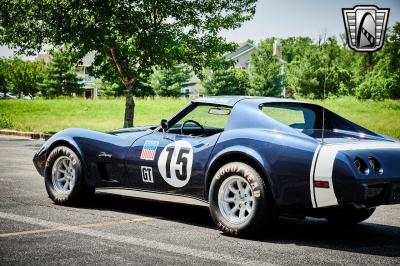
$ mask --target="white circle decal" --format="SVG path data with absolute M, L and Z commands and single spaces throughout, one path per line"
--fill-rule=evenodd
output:
M 189 181 L 191 175 L 193 159 L 193 149 L 191 144 L 187 141 L 183 140 L 180 140 L 169 144 L 163 149 L 161 153 L 158 161 L 158 165 L 159 171 L 164 180 L 170 185 L 174 187 L 182 187 L 186 185 Z

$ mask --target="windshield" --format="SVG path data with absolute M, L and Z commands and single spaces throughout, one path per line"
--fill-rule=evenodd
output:
M 173 124 L 169 126 L 168 132 L 171 133 L 187 135 L 196 136 L 210 136 L 217 133 L 224 131 L 226 125 L 230 115 L 231 111 L 231 107 L 221 107 L 210 105 L 202 104 L 197 106 L 179 120 Z

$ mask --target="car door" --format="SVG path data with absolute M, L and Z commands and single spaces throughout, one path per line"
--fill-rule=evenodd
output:
M 224 128 L 210 126 L 208 121 L 207 117 L 199 118 L 197 116 L 204 116 L 205 110 L 210 107 L 201 106 L 202 111 L 192 114 L 185 115 L 175 123 L 164 133 L 160 130 L 156 130 L 152 133 L 137 140 L 132 146 L 128 152 L 126 162 L 126 167 L 132 187 L 147 190 L 189 195 L 199 197 L 203 197 L 206 166 L 212 151 L 220 135 Z M 204 127 L 209 130 L 205 135 L 199 126 L 191 122 L 184 124 L 185 121 L 196 121 L 195 119 L 200 120 Z M 182 133 L 182 123 L 187 129 Z

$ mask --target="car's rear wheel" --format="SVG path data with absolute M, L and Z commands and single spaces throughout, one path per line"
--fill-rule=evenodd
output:
M 351 207 L 347 207 L 334 213 L 329 214 L 326 218 L 330 224 L 335 225 L 352 225 L 357 224 L 366 220 L 374 213 L 375 209 L 376 208 L 371 208 L 359 209 Z
M 86 185 L 81 160 L 73 150 L 64 146 L 59 146 L 52 150 L 47 158 L 45 176 L 45 184 L 48 195 L 56 204 L 65 205 L 70 205 L 82 203 L 82 202 L 90 197 L 94 194 L 95 189 Z
M 257 171 L 247 164 L 239 162 L 233 162 L 225 165 L 216 172 L 210 186 L 209 198 L 210 210 L 213 219 L 220 230 L 227 234 L 237 236 L 249 236 L 265 230 L 276 218 L 276 208 L 270 190 Z

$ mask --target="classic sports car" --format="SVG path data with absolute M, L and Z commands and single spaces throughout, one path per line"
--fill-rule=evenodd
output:
M 66 129 L 52 136 L 34 156 L 34 165 L 45 180 L 45 186 L 50 197 L 56 204 L 76 204 L 93 194 L 96 187 L 123 187 L 138 190 L 192 197 L 208 202 L 212 217 L 220 230 L 232 235 L 248 235 L 270 226 L 279 215 L 298 217 L 312 216 L 326 218 L 329 222 L 339 224 L 354 224 L 367 219 L 379 205 L 400 203 L 400 141 L 380 135 L 353 123 L 318 105 L 283 99 L 260 97 L 226 97 L 197 98 L 169 120 L 162 120 L 160 126 L 131 128 L 104 133 L 81 129 Z

